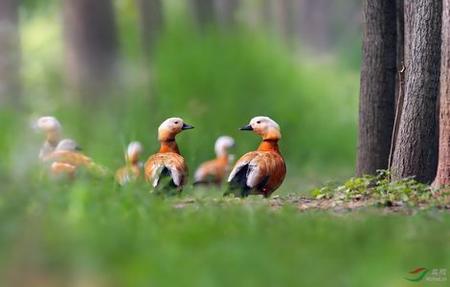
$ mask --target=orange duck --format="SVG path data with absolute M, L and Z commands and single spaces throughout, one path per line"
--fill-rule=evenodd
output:
M 245 154 L 237 161 L 228 178 L 229 188 L 225 195 L 233 193 L 237 196 L 245 197 L 251 194 L 261 194 L 265 197 L 269 197 L 282 183 L 285 177 L 286 172 L 286 168 L 284 160 L 280 153 L 278 146 L 278 142 L 281 138 L 281 132 L 278 124 L 268 117 L 259 116 L 253 118 L 248 125 L 244 126 L 240 130 L 252 131 L 262 137 L 262 141 L 257 150 Z
M 128 146 L 127 151 L 125 155 L 126 166 L 125 166 L 116 171 L 115 178 L 120 185 L 124 185 L 131 181 L 136 181 L 141 175 L 141 170 L 142 166 L 139 160 L 139 156 L 142 152 L 142 145 L 138 142 L 131 142 Z
M 74 179 L 79 168 L 83 167 L 87 169 L 89 173 L 95 175 L 99 176 L 103 176 L 107 175 L 107 171 L 104 167 L 100 166 L 93 162 L 91 158 L 81 153 L 81 149 L 75 141 L 71 139 L 62 139 L 58 144 L 55 150 L 45 158 L 45 161 L 50 164 L 50 170 L 52 175 L 56 177 L 61 177 L 65 176 L 71 179 Z
M 150 157 L 145 164 L 144 170 L 146 180 L 152 184 L 153 188 L 157 191 L 169 192 L 174 190 L 181 192 L 182 187 L 186 182 L 188 172 L 186 163 L 184 159 L 181 155 L 175 140 L 176 135 L 185 130 L 194 128 L 192 126 L 187 124 L 180 118 L 174 117 L 166 120 L 161 124 L 158 130 L 158 139 L 160 143 L 160 147 L 159 152 L 151 156 Z
M 229 155 L 228 150 L 234 146 L 234 141 L 232 137 L 226 136 L 222 136 L 217 139 L 215 143 L 215 147 L 216 159 L 215 159 L 202 163 L 196 171 L 194 176 L 195 180 L 194 185 L 205 184 L 213 184 L 220 185 L 229 170 L 232 155 Z

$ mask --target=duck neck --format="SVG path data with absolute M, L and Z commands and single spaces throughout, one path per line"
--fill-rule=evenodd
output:
M 278 153 L 279 153 L 278 143 L 278 139 L 264 139 L 259 146 L 257 150 L 260 151 L 272 151 Z
M 228 153 L 226 152 L 222 152 L 224 153 L 217 154 L 216 158 L 221 162 L 228 163 L 229 157 Z
M 160 148 L 159 152 L 162 153 L 166 153 L 171 152 L 175 153 L 180 154 L 178 147 L 174 138 L 172 139 L 168 139 L 160 140 Z
M 56 131 L 52 131 L 52 132 L 47 133 L 46 141 L 52 146 L 54 146 L 56 147 L 60 140 L 60 133 Z

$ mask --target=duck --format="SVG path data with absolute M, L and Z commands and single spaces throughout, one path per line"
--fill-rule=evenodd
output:
M 170 194 L 174 191 L 177 193 L 181 192 L 183 187 L 186 183 L 188 174 L 188 169 L 184 159 L 180 152 L 177 144 L 175 140 L 176 135 L 186 130 L 193 129 L 194 127 L 185 123 L 183 119 L 178 117 L 173 117 L 165 120 L 158 128 L 158 139 L 160 143 L 160 148 L 158 152 L 150 156 L 146 162 L 144 168 L 145 178 L 152 186 L 155 192 Z
M 45 161 L 50 164 L 50 172 L 52 175 L 57 177 L 66 176 L 71 179 L 74 179 L 78 170 L 83 167 L 87 169 L 90 174 L 103 177 L 107 175 L 108 173 L 107 169 L 97 164 L 89 157 L 85 155 L 81 152 L 82 150 L 75 140 L 71 139 L 62 139 L 58 144 L 54 151 L 45 158 Z
M 286 167 L 284 159 L 279 150 L 278 142 L 281 138 L 281 132 L 278 123 L 266 116 L 258 116 L 251 119 L 249 124 L 239 129 L 245 131 L 251 131 L 261 137 L 262 141 L 256 151 L 252 151 L 245 154 L 236 162 L 228 178 L 229 189 L 223 195 L 233 194 L 240 197 L 246 197 L 249 195 L 262 195 L 267 198 L 283 183 L 286 173 Z
M 141 142 L 134 141 L 129 143 L 125 156 L 126 165 L 116 171 L 115 177 L 116 181 L 119 185 L 126 185 L 127 183 L 135 181 L 140 178 L 141 174 L 141 169 L 142 165 L 139 161 L 139 157 L 143 150 Z
M 35 129 L 40 131 L 44 133 L 46 138 L 40 150 L 39 154 L 39 158 L 41 161 L 45 161 L 46 157 L 50 155 L 56 148 L 62 137 L 62 127 L 59 121 L 55 117 L 51 116 L 43 116 L 36 121 L 34 125 Z
M 220 136 L 215 143 L 215 148 L 216 158 L 205 162 L 200 165 L 197 169 L 194 175 L 194 185 L 207 184 L 213 184 L 220 185 L 225 177 L 229 169 L 233 156 L 229 154 L 229 149 L 235 145 L 235 142 L 233 138 L 229 136 Z

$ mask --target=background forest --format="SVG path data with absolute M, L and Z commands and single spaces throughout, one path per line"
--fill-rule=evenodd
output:
M 447 270 L 450 258 L 448 213 L 436 208 L 410 207 L 408 200 L 414 196 L 414 204 L 430 197 L 429 187 L 408 179 L 392 185 L 386 177 L 350 178 L 355 174 L 374 173 L 380 163 L 386 165 L 386 149 L 381 157 L 370 149 L 357 169 L 358 108 L 361 57 L 373 64 L 361 51 L 386 51 L 366 41 L 366 50 L 361 50 L 363 38 L 376 41 L 364 34 L 364 11 L 370 16 L 371 6 L 356 0 L 35 0 L 0 0 L 0 285 L 5 286 L 395 286 L 413 286 L 408 272 L 419 267 L 429 270 Z M 176 138 L 192 174 L 200 162 L 214 157 L 214 140 L 224 133 L 235 138 L 237 144 L 232 153 L 239 156 L 257 146 L 259 138 L 237 131 L 255 115 L 268 115 L 280 123 L 282 134 L 280 148 L 286 160 L 288 172 L 285 182 L 271 199 L 256 197 L 242 199 L 222 197 L 222 190 L 185 188 L 180 197 L 160 198 L 149 194 L 149 185 L 143 182 L 119 188 L 111 179 L 94 179 L 83 174 L 73 182 L 55 182 L 46 178 L 37 158 L 44 137 L 33 129 L 33 122 L 42 115 L 53 115 L 62 122 L 64 137 L 74 138 L 94 161 L 113 171 L 124 164 L 124 150 L 130 141 L 139 140 L 144 146 L 143 160 L 158 149 L 157 128 L 163 119 L 178 115 L 196 128 Z M 371 192 L 382 199 L 366 209 L 342 206 L 356 204 Z M 325 204 L 308 211 L 304 207 L 318 202 Z M 387 143 L 391 133 L 385 131 L 379 139 Z M 386 10 L 391 0 L 379 1 Z M 446 282 L 425 282 L 444 287 Z M 369 140 L 373 133 L 361 134 Z M 366 79 L 379 79 L 366 73 Z M 366 145 L 376 151 L 378 145 Z M 397 201 L 402 203 L 397 214 Z M 379 186 L 373 188 L 374 178 Z

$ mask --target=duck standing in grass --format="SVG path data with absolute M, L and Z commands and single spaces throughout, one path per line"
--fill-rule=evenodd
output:
M 166 120 L 159 126 L 158 133 L 158 139 L 160 143 L 160 147 L 159 152 L 149 157 L 149 158 L 145 164 L 145 177 L 148 182 L 150 182 L 155 190 L 169 193 L 174 190 L 178 192 L 181 192 L 183 186 L 186 182 L 188 172 L 186 163 L 184 159 L 181 155 L 175 140 L 176 135 L 185 130 L 191 129 L 194 127 L 187 124 L 180 118 L 174 117 Z
M 41 161 L 45 161 L 45 158 L 53 152 L 56 148 L 61 139 L 62 129 L 60 122 L 54 117 L 50 116 L 42 116 L 35 122 L 34 126 L 37 130 L 41 131 L 45 134 L 46 138 L 44 143 L 41 148 L 39 154 L 39 158 Z
M 59 143 L 54 151 L 45 158 L 46 162 L 50 163 L 50 170 L 52 175 L 57 177 L 66 176 L 71 179 L 74 179 L 79 168 L 85 167 L 89 173 L 93 175 L 100 176 L 105 176 L 109 173 L 105 168 L 93 162 L 93 160 L 87 156 L 81 153 L 81 149 L 75 141 L 71 139 L 62 139 Z
M 194 177 L 195 180 L 194 185 L 205 184 L 213 184 L 220 185 L 229 170 L 229 165 L 232 160 L 228 150 L 233 147 L 235 143 L 233 138 L 228 136 L 221 136 L 216 140 L 215 147 L 216 159 L 215 159 L 202 163 L 196 171 Z
M 125 156 L 126 165 L 118 170 L 115 175 L 116 180 L 120 185 L 124 185 L 132 181 L 136 181 L 141 175 L 141 169 L 142 165 L 139 161 L 139 156 L 142 152 L 143 149 L 141 143 L 134 141 L 129 144 Z
M 262 137 L 262 141 L 257 150 L 245 154 L 237 161 L 228 178 L 229 186 L 229 190 L 224 194 L 235 194 L 236 196 L 245 197 L 251 194 L 261 194 L 265 197 L 269 197 L 282 183 L 285 177 L 286 171 L 286 166 L 283 158 L 280 153 L 278 146 L 278 142 L 281 138 L 281 132 L 278 124 L 268 117 L 259 116 L 253 118 L 248 125 L 244 126 L 239 130 L 252 131 Z

